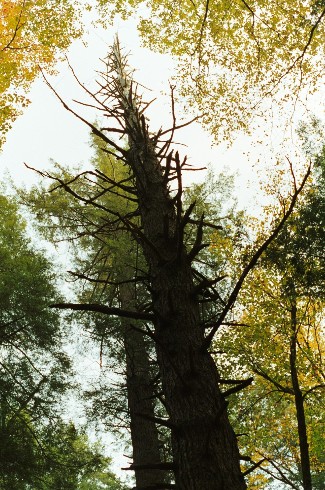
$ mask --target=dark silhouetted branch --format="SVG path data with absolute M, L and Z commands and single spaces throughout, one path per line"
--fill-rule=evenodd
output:
M 124 310 L 116 307 L 111 307 L 104 305 L 95 303 L 91 304 L 84 303 L 58 303 L 50 305 L 50 308 L 67 309 L 82 311 L 90 311 L 95 312 L 127 318 L 137 319 L 139 320 L 150 321 L 154 320 L 154 315 L 150 313 L 141 312 Z
M 224 392 L 223 391 L 223 396 L 226 397 L 230 396 L 230 395 L 238 392 L 244 389 L 252 383 L 254 379 L 255 378 L 251 377 L 246 380 L 243 381 L 236 386 L 235 386 Z
M 256 469 L 265 461 L 267 460 L 264 458 L 257 462 L 258 463 L 253 464 L 253 466 L 246 470 L 243 474 L 243 476 L 246 476 L 252 472 Z
M 146 420 L 152 421 L 153 422 L 159 425 L 170 428 L 170 429 L 175 428 L 175 426 L 171 421 L 167 419 L 163 419 L 158 417 L 154 417 L 146 414 L 140 413 L 139 412 L 134 414 Z
M 175 489 L 177 488 L 175 484 L 169 483 L 158 483 L 156 484 L 155 484 L 143 487 L 133 487 L 133 489 L 131 490 L 164 490 Z
M 137 470 L 153 469 L 156 470 L 171 470 L 171 471 L 175 470 L 176 466 L 173 462 L 160 462 L 162 463 L 157 463 L 137 464 L 132 463 L 129 467 L 121 468 L 121 469 L 126 471 Z

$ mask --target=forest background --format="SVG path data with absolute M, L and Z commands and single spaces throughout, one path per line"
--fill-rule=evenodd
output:
M 33 61 L 33 50 L 15 49 L 10 44 L 16 26 L 21 22 L 21 31 L 28 25 L 29 2 L 4 2 L 2 6 L 2 23 L 11 18 L 8 31 L 3 30 L 2 66 L 1 81 L 5 109 L 1 111 L 3 133 L 7 139 L 0 158 L 3 165 L 8 166 L 15 185 L 22 183 L 35 184 L 35 174 L 21 165 L 23 161 L 43 171 L 51 168 L 50 158 L 62 165 L 76 166 L 87 169 L 94 154 L 89 144 L 89 131 L 64 111 L 39 74 L 39 64 L 46 71 L 49 65 L 53 65 L 59 74 L 45 75 L 64 100 L 82 99 L 82 95 L 74 81 L 66 62 L 56 62 L 72 42 L 68 55 L 69 61 L 89 90 L 93 90 L 96 70 L 100 69 L 101 65 L 97 58 L 104 58 L 118 30 L 121 44 L 131 51 L 130 64 L 138 67 L 135 79 L 145 86 L 154 87 L 154 95 L 159 94 L 159 99 L 148 114 L 153 127 L 158 130 L 160 126 L 169 126 L 171 117 L 169 80 L 176 84 L 176 92 L 182 81 L 176 79 L 179 69 L 176 55 L 188 57 L 188 53 L 175 50 L 174 57 L 164 54 L 154 54 L 146 48 L 134 48 L 135 43 L 140 44 L 136 29 L 140 16 L 154 15 L 147 6 L 140 5 L 139 13 L 135 13 L 135 5 L 131 5 L 132 11 L 125 13 L 123 5 L 117 5 L 120 15 L 129 17 L 127 21 L 120 18 L 112 27 L 109 23 L 111 18 L 104 1 L 99 7 L 105 27 L 98 27 L 98 13 L 82 4 L 63 2 L 67 10 L 57 12 L 57 18 L 53 14 L 58 6 L 55 2 L 35 2 L 41 12 L 44 5 L 50 10 L 54 31 L 59 26 L 60 43 L 54 37 L 47 42 L 42 40 L 43 52 L 35 43 L 37 55 Z M 322 93 L 319 89 L 320 54 L 315 47 L 312 55 L 318 64 L 316 78 L 310 81 L 314 88 L 309 95 L 309 86 L 294 88 L 285 82 L 279 91 L 280 96 L 264 107 L 262 113 L 267 114 L 266 121 L 260 118 L 261 114 L 238 123 L 241 119 L 236 111 L 228 116 L 225 108 L 225 121 L 220 132 L 211 122 L 211 115 L 206 118 L 204 132 L 198 122 L 177 133 L 176 141 L 187 144 L 186 152 L 190 158 L 189 162 L 202 167 L 211 162 L 213 169 L 219 173 L 224 163 L 232 170 L 239 166 L 240 179 L 235 178 L 234 193 L 242 208 L 245 204 L 251 215 L 261 215 L 260 205 L 269 204 L 264 219 L 264 226 L 274 210 L 279 193 L 275 192 L 284 181 L 283 191 L 292 183 L 292 169 L 285 158 L 294 163 L 294 174 L 298 179 L 306 167 L 306 161 L 321 153 L 323 135 L 319 119 L 322 115 Z M 194 102 L 190 91 L 188 97 L 179 90 L 176 96 L 176 114 L 182 118 L 201 110 L 204 102 L 211 111 L 211 100 Z M 142 26 L 142 34 L 152 48 L 157 48 L 152 34 L 157 27 L 144 22 Z M 249 483 L 254 488 L 273 488 L 272 479 L 264 480 L 260 474 Z M 300 122 L 304 122 L 305 154 L 296 131 L 300 127 L 300 138 L 302 133 Z M 204 181 L 204 173 L 198 177 L 190 177 L 185 183 Z M 255 220 L 252 233 L 258 235 L 261 225 Z M 86 110 L 85 117 L 92 122 L 97 116 Z M 264 179 L 264 194 L 258 189 L 257 181 Z M 66 259 L 59 259 L 61 269 L 67 268 Z M 24 73 L 24 62 L 17 55 L 21 51 L 27 62 Z M 88 360 L 97 369 L 100 359 Z M 206 12 L 203 8 L 200 18 L 202 28 Z M 319 26 L 322 21 L 322 3 L 319 7 Z M 14 67 L 15 59 L 23 68 L 21 72 Z M 40 32 L 47 32 L 49 25 L 39 26 Z M 51 42 L 59 44 L 59 49 L 51 50 Z M 7 134 L 11 120 L 17 120 Z M 23 116 L 18 116 L 19 105 L 23 110 Z M 235 99 L 229 103 L 231 107 L 237 106 Z M 20 18 L 26 11 L 26 18 L 22 23 Z M 293 99 L 286 95 L 287 89 L 293 95 Z M 66 14 L 66 26 L 62 19 L 62 14 Z M 83 364 L 82 368 L 85 372 L 90 366 Z M 282 483 L 290 487 L 284 476 Z M 25 97 L 32 99 L 29 107 Z M 306 160 L 306 140 L 309 153 Z M 253 181 L 248 192 L 248 180 Z M 81 17 L 84 23 L 81 34 Z M 239 352 L 232 354 L 239 359 Z M 200 38 L 201 29 L 195 35 Z M 244 134 L 248 128 L 251 135 Z M 166 51 L 171 49 L 166 42 Z M 12 193 L 7 183 L 7 192 Z M 264 195 L 268 185 L 268 196 Z M 309 68 L 305 70 L 308 78 Z M 211 149 L 212 143 L 218 145 Z

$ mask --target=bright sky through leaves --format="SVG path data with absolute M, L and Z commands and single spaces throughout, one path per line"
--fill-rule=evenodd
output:
M 41 169 L 45 168 L 51 158 L 63 164 L 75 164 L 81 162 L 87 166 L 90 156 L 88 129 L 66 112 L 42 79 L 38 78 L 28 95 L 31 101 L 30 105 L 18 119 L 9 133 L 0 158 L 0 171 L 2 175 L 7 167 L 16 183 L 32 183 L 35 178 L 31 171 L 24 168 L 24 162 Z M 88 87 L 92 86 L 96 77 L 95 71 L 101 68 L 100 58 L 104 58 L 115 33 L 119 34 L 121 43 L 130 54 L 130 65 L 137 67 L 136 78 L 153 92 L 148 92 L 148 98 L 155 97 L 159 99 L 152 105 L 150 116 L 152 127 L 158 129 L 161 124 L 167 127 L 170 123 L 169 82 L 172 78 L 176 64 L 168 55 L 155 54 L 141 47 L 134 20 L 124 21 L 118 20 L 106 29 L 92 26 L 90 19 L 87 23 L 88 34 L 83 36 L 87 45 L 79 40 L 74 42 L 68 53 L 69 60 L 79 77 Z M 211 137 L 200 128 L 197 123 L 179 132 L 175 139 L 189 147 L 180 147 L 180 152 L 188 154 L 190 161 L 200 167 L 210 164 L 217 170 L 221 170 L 226 164 L 231 172 L 238 171 L 240 175 L 239 198 L 246 205 L 250 198 L 255 199 L 246 189 L 248 180 L 253 180 L 257 177 L 251 166 L 262 154 L 269 164 L 278 149 L 278 144 L 283 135 L 275 130 L 271 138 L 263 141 L 263 145 L 254 145 L 258 139 L 263 140 L 263 131 L 252 137 L 240 135 L 229 150 L 225 143 L 211 149 Z M 84 98 L 73 78 L 66 63 L 62 62 L 57 65 L 58 75 L 49 78 L 54 87 L 68 102 L 74 99 L 83 100 Z M 192 179 L 203 179 L 203 173 L 191 174 Z M 88 111 L 87 116 L 92 119 L 96 116 Z

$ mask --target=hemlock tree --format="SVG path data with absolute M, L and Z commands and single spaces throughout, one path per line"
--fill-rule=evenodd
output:
M 1 490 L 27 490 L 31 488 L 38 490 L 76 490 L 82 488 L 104 488 L 108 490 L 125 490 L 125 486 L 113 475 L 109 468 L 110 460 L 102 454 L 102 448 L 97 445 L 90 444 L 88 438 L 82 431 L 77 429 L 72 422 L 66 423 L 57 416 L 51 423 L 39 421 L 32 421 L 30 416 L 21 412 L 18 417 L 16 412 L 2 414 L 1 438 L 0 445 L 1 457 L 0 486 Z
M 116 159 L 103 151 L 103 145 L 98 138 L 94 138 L 93 145 L 96 152 L 92 162 L 94 169 L 89 171 L 65 170 L 57 165 L 55 170 L 40 174 L 54 182 L 47 187 L 37 187 L 24 198 L 29 208 L 38 218 L 43 233 L 50 241 L 67 240 L 72 244 L 71 249 L 75 264 L 72 276 L 75 283 L 83 281 L 84 285 L 78 295 L 80 303 L 92 302 L 105 307 L 120 306 L 124 311 L 132 310 L 142 314 L 151 294 L 145 284 L 147 280 L 147 270 L 141 251 L 125 228 L 111 219 L 105 208 L 115 209 L 121 213 L 127 211 L 132 212 L 132 202 L 126 205 L 124 193 L 108 186 L 113 177 L 123 181 L 127 180 L 125 169 L 118 169 Z M 157 399 L 163 403 L 152 339 L 145 339 L 146 324 L 138 320 L 118 319 L 98 319 L 95 313 L 79 316 L 78 321 L 93 335 L 96 342 L 100 341 L 100 362 L 102 367 L 101 386 L 96 386 L 87 395 L 92 401 L 93 407 L 91 411 L 94 418 L 100 417 L 110 430 L 114 429 L 114 420 L 119 428 L 126 408 L 121 402 L 116 405 L 116 397 L 124 398 L 123 379 L 121 387 L 111 388 L 105 379 L 114 368 L 120 372 L 124 363 L 129 416 L 125 423 L 130 425 L 132 444 L 132 468 L 135 472 L 137 487 L 163 484 L 165 471 L 171 466 L 162 452 L 163 440 L 159 436 L 153 417 L 165 414 L 157 405 Z M 204 210 L 208 216 L 210 233 L 205 233 L 205 238 L 221 229 L 220 222 L 228 228 L 235 219 L 234 210 L 224 203 L 232 185 L 230 178 L 222 174 L 216 180 L 210 172 L 208 180 L 209 184 L 192 186 L 185 199 L 190 204 L 195 198 L 196 208 L 191 220 L 195 224 Z M 195 230 L 186 237 L 188 246 L 195 241 Z M 201 253 L 200 260 L 201 272 L 204 257 Z M 204 302 L 201 309 L 207 310 Z M 150 465 L 157 465 L 153 470 Z M 218 225 L 212 222 L 219 221 Z
M 19 217 L 17 205 L 10 199 L 1 194 L 0 199 L 1 208 L 0 227 L 0 321 L 1 375 L 0 388 L 3 414 L 15 412 L 18 419 L 20 411 L 30 415 L 34 421 L 43 416 L 50 417 L 58 406 L 55 402 L 48 404 L 53 392 L 58 396 L 69 386 L 70 362 L 62 347 L 62 335 L 59 316 L 48 308 L 48 304 L 59 298 L 54 281 L 54 274 L 49 262 L 44 255 L 31 247 L 25 228 L 25 222 Z
M 147 287 L 143 284 L 146 274 L 146 264 L 129 231 L 111 216 L 109 209 L 128 216 L 136 224 L 138 220 L 137 216 L 132 217 L 136 207 L 120 188 L 117 192 L 112 184 L 114 178 L 127 183 L 129 178 L 125 168 L 117 168 L 116 159 L 102 151 L 100 141 L 95 138 L 93 142 L 95 153 L 93 160 L 94 170 L 73 173 L 60 168 L 44 174 L 54 182 L 47 188 L 36 188 L 25 199 L 28 206 L 39 219 L 44 235 L 52 241 L 66 240 L 72 243 L 72 254 L 76 268 L 71 272 L 73 280 L 83 284 L 78 293 L 79 305 L 96 302 L 98 311 L 109 315 L 120 306 L 124 311 L 137 311 L 138 319 L 130 321 L 127 315 L 119 319 L 109 317 L 98 319 L 95 314 L 79 316 L 79 321 L 100 345 L 100 361 L 102 368 L 102 386 L 94 388 L 91 392 L 95 397 L 92 413 L 97 420 L 102 415 L 103 424 L 108 426 L 121 425 L 121 420 L 125 419 L 124 425 L 129 425 L 132 444 L 132 464 L 129 469 L 135 471 L 137 488 L 163 485 L 165 478 L 165 473 L 171 465 L 162 460 L 161 441 L 154 419 L 157 414 L 154 409 L 157 387 L 157 369 L 152 367 L 153 359 L 149 360 L 149 351 L 153 352 L 152 341 L 144 335 L 146 328 L 142 321 L 149 319 L 144 308 L 149 298 Z M 115 390 L 108 384 L 113 382 L 104 379 L 113 369 L 124 372 L 120 387 L 116 388 L 118 381 L 114 379 Z M 128 408 L 123 404 L 126 392 Z
M 97 443 L 91 443 L 84 431 L 77 429 L 72 422 L 66 423 L 59 421 L 54 428 L 50 427 L 43 428 L 42 439 L 45 444 L 45 448 L 43 456 L 43 469 L 44 473 L 42 490 L 55 490 L 59 488 L 63 490 L 96 490 L 100 488 L 104 490 L 126 490 L 127 487 L 114 475 L 110 469 L 110 458 L 104 456 L 102 447 Z
M 59 414 L 58 408 L 62 394 L 69 387 L 70 362 L 63 350 L 59 316 L 48 308 L 48 304 L 59 298 L 54 283 L 54 274 L 48 261 L 43 254 L 34 250 L 28 240 L 24 221 L 19 217 L 18 208 L 12 200 L 1 194 L 0 199 L 1 212 L 0 221 L 0 367 L 1 376 L 0 385 L 0 429 L 1 433 L 0 484 L 3 489 L 27 488 L 29 484 L 36 483 L 43 473 L 39 461 L 42 443 L 39 439 L 40 430 L 45 425 L 58 420 Z
M 129 217 L 111 209 L 107 210 L 114 219 L 129 230 L 142 248 L 148 267 L 152 303 L 146 313 L 146 320 L 152 320 L 155 331 L 148 333 L 155 343 L 166 407 L 169 420 L 155 419 L 158 424 L 168 426 L 171 431 L 175 481 L 177 489 L 198 490 L 245 489 L 246 485 L 240 469 L 237 442 L 227 416 L 227 404 L 219 386 L 219 373 L 209 351 L 213 337 L 235 303 L 243 282 L 266 248 L 278 234 L 292 211 L 295 203 L 309 175 L 310 169 L 295 190 L 290 204 L 268 238 L 254 253 L 240 275 L 220 314 L 207 325 L 200 317 L 200 298 L 217 280 L 198 276 L 193 271 L 193 261 L 205 246 L 202 242 L 203 230 L 205 223 L 203 215 L 197 225 L 196 238 L 191 249 L 187 250 L 184 243 L 184 237 L 195 203 L 184 211 L 182 201 L 182 171 L 187 168 L 186 161 L 180 162 L 179 154 L 169 150 L 176 127 L 175 117 L 172 129 L 165 131 L 161 130 L 156 134 L 150 134 L 144 112 L 147 105 L 138 96 L 125 60 L 116 41 L 108 59 L 107 66 L 97 94 L 90 94 L 110 122 L 115 120 L 117 125 L 99 129 L 79 116 L 104 142 L 112 146 L 120 163 L 128 167 L 130 174 L 128 185 L 116 180 L 111 184 L 118 190 L 123 190 L 132 200 L 136 200 L 140 224 L 136 226 Z M 99 311 L 104 311 L 98 305 L 65 303 L 54 305 L 59 308 Z M 127 136 L 129 148 L 125 149 L 108 136 L 116 132 Z M 113 309 L 110 313 L 126 317 L 124 310 Z M 137 312 L 128 311 L 127 316 L 139 319 Z M 176 181 L 176 190 L 171 193 L 169 184 Z M 210 328 L 205 336 L 204 327 Z M 77 114 L 64 103 L 67 109 Z
M 91 445 L 86 436 L 71 423 L 65 423 L 62 419 L 62 396 L 72 384 L 70 361 L 63 348 L 63 334 L 59 316 L 47 306 L 60 298 L 56 288 L 53 268 L 42 252 L 35 250 L 30 244 L 24 220 L 19 216 L 19 209 L 15 202 L 4 195 L 0 195 L 1 216 L 0 221 L 0 375 L 0 490 L 26 490 L 33 488 L 40 490 L 77 490 L 81 481 L 85 484 L 90 481 L 101 482 L 100 487 L 112 490 L 123 490 L 123 486 L 109 470 L 109 459 L 104 457 L 99 446 Z

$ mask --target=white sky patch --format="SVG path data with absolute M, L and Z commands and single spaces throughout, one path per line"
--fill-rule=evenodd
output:
M 89 128 L 65 109 L 40 76 L 34 83 L 28 96 L 31 103 L 22 116 L 17 119 L 7 137 L 7 141 L 0 156 L 0 176 L 8 171 L 17 185 L 24 184 L 29 186 L 37 182 L 37 175 L 25 167 L 24 163 L 41 170 L 49 168 L 51 159 L 63 165 L 80 165 L 86 169 L 93 151 L 89 147 Z M 68 52 L 68 58 L 79 79 L 90 89 L 96 88 L 97 71 L 102 69 L 103 63 L 99 60 L 105 57 L 117 32 L 126 53 L 130 53 L 129 59 L 130 65 L 135 68 L 135 80 L 149 88 L 145 100 L 157 99 L 150 107 L 147 114 L 150 120 L 150 129 L 169 128 L 172 120 L 169 92 L 169 82 L 172 78 L 176 65 L 169 55 L 156 54 L 142 47 L 133 19 L 126 22 L 118 20 L 113 27 L 109 26 L 106 30 L 89 26 L 89 31 L 84 40 L 75 41 Z M 212 138 L 197 122 L 176 132 L 175 140 L 183 145 L 178 147 L 181 156 L 188 155 L 188 162 L 198 167 L 203 167 L 211 164 L 217 173 L 227 167 L 231 173 L 238 173 L 236 193 L 241 207 L 256 203 L 256 176 L 251 163 L 259 158 L 262 149 L 254 147 L 256 135 L 252 138 L 244 135 L 238 137 L 230 148 L 225 143 L 212 147 Z M 66 62 L 60 62 L 57 67 L 58 75 L 48 78 L 54 88 L 67 103 L 75 108 L 92 121 L 99 115 L 95 112 L 73 104 L 72 99 L 85 100 L 85 96 L 75 80 Z M 185 183 L 204 179 L 204 172 L 190 172 L 185 177 Z M 177 109 L 178 122 L 191 119 L 191 114 L 185 116 Z

